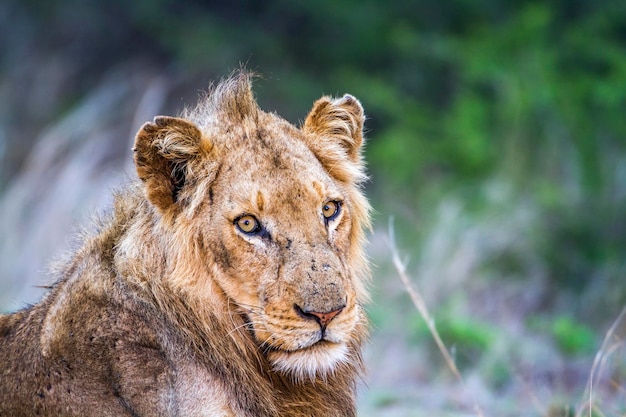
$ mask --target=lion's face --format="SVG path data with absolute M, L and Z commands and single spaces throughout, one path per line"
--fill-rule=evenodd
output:
M 362 311 L 356 296 L 355 275 L 348 258 L 352 225 L 351 202 L 346 192 L 323 168 L 320 162 L 302 140 L 300 132 L 292 130 L 278 133 L 281 137 L 271 137 L 276 133 L 264 132 L 262 140 L 268 143 L 282 145 L 264 147 L 258 142 L 241 142 L 240 147 L 224 159 L 214 189 L 213 205 L 207 207 L 211 212 L 206 239 L 217 266 L 215 277 L 228 296 L 247 316 L 254 336 L 276 368 L 303 376 L 331 370 L 336 363 L 346 359 L 347 345 L 356 327 L 362 323 Z
M 348 180 L 361 166 L 346 144 L 337 143 L 330 155 L 323 154 L 323 142 L 341 134 L 345 137 L 359 134 L 357 148 L 361 142 L 362 109 L 354 98 L 348 96 L 333 102 L 324 98 L 317 103 L 301 131 L 276 116 L 259 111 L 255 114 L 254 123 L 237 123 L 224 119 L 195 132 L 204 150 L 187 171 L 196 173 L 194 180 L 173 178 L 183 184 L 175 193 L 174 204 L 185 201 L 194 208 L 180 211 L 178 215 L 193 217 L 194 228 L 200 237 L 204 260 L 210 278 L 225 295 L 233 314 L 244 315 L 250 333 L 275 369 L 297 379 L 325 377 L 343 362 L 349 362 L 351 350 L 364 336 L 366 320 L 361 305 L 364 300 L 364 268 L 361 254 L 362 234 L 368 208 L 356 184 Z M 319 125 L 336 116 L 331 111 L 339 112 L 341 125 L 332 125 L 329 131 Z M 170 119 L 168 123 L 179 124 L 176 132 L 194 128 L 181 119 Z M 360 118 L 356 129 L 350 130 L 349 110 Z M 167 166 L 173 173 L 179 166 L 172 164 Z M 356 165 L 341 168 L 340 163 Z

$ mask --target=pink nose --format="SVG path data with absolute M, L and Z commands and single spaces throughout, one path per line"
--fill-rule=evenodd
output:
M 302 315 L 308 318 L 312 318 L 316 320 L 323 329 L 325 329 L 330 321 L 336 317 L 343 309 L 343 305 L 341 308 L 329 312 L 325 312 L 305 311 L 299 308 L 297 308 Z

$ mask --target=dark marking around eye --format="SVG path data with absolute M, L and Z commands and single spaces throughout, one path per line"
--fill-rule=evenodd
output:
M 234 225 L 239 231 L 245 235 L 259 237 L 266 240 L 271 241 L 272 239 L 271 235 L 268 229 L 265 228 L 257 218 L 251 215 L 245 215 L 241 216 L 234 220 Z
M 236 219 L 235 219 L 234 223 L 238 230 L 243 233 L 249 235 L 254 235 L 258 234 L 261 230 L 261 226 L 259 221 L 255 217 L 251 215 L 243 215 Z
M 272 240 L 271 235 L 267 229 L 265 228 L 261 228 L 261 230 L 256 234 L 260 237 L 264 239 L 266 239 L 270 241 Z
M 341 201 L 327 201 L 322 208 L 322 213 L 325 221 L 328 225 L 328 222 L 333 220 L 338 217 L 341 211 L 341 205 L 342 207 Z

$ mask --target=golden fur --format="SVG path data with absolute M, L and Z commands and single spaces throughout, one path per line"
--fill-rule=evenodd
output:
M 367 298 L 365 284 L 369 269 L 363 253 L 364 230 L 369 224 L 369 206 L 359 187 L 365 177 L 361 156 L 364 116 L 360 103 L 350 95 L 337 99 L 324 97 L 317 101 L 300 129 L 258 108 L 252 94 L 249 75 L 243 72 L 219 84 L 194 110 L 187 111 L 182 118 L 160 117 L 140 128 L 133 151 L 140 182 L 117 194 L 113 213 L 58 272 L 58 279 L 42 303 L 0 318 L 0 416 L 355 416 L 355 384 L 361 369 L 361 347 L 368 323 L 362 307 Z

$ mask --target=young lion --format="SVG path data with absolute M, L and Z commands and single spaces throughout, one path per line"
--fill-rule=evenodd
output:
M 362 307 L 367 298 L 365 286 L 369 268 L 363 253 L 364 231 L 369 225 L 369 206 L 359 187 L 365 177 L 361 155 L 364 115 L 360 103 L 349 94 L 337 99 L 324 97 L 317 101 L 300 129 L 258 108 L 251 91 L 250 76 L 243 72 L 219 84 L 197 107 L 180 118 L 158 117 L 141 128 L 136 137 L 134 158 L 140 182 L 117 194 L 112 214 L 65 264 L 49 294 L 39 304 L 0 318 L 0 416 L 355 416 L 355 384 L 362 369 L 361 348 L 368 323 Z

